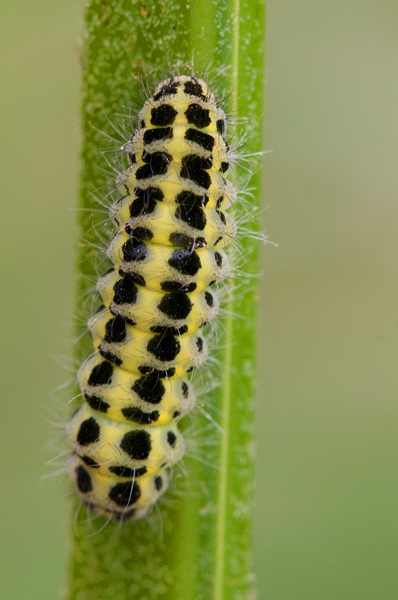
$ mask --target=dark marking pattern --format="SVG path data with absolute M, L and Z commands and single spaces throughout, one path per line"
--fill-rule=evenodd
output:
M 138 285 L 145 287 L 147 285 L 143 276 L 137 273 L 133 272 L 129 272 L 129 275 L 131 279 L 131 281 Z M 122 269 L 119 269 L 119 275 L 123 278 L 125 274 Z
M 167 440 L 168 444 L 172 447 L 174 447 L 175 444 L 177 439 L 176 435 L 171 431 L 170 430 L 167 434 Z
M 96 396 L 89 395 L 85 392 L 84 396 L 87 403 L 91 408 L 100 412 L 106 413 L 110 407 L 108 403 L 104 401 L 100 398 Z
M 194 206 L 190 206 L 182 205 L 177 208 L 175 214 L 176 218 L 186 223 L 191 227 L 202 231 L 204 230 L 207 222 L 205 211 L 201 208 Z
M 135 278 L 133 273 L 123 273 L 122 277 L 115 283 L 113 288 L 114 292 L 113 302 L 118 305 L 125 304 L 132 304 L 136 303 L 138 295 L 138 290 L 135 283 Z
M 223 135 L 225 131 L 225 121 L 222 119 L 219 120 L 218 119 L 216 123 L 217 131 L 220 135 Z
M 178 339 L 171 335 L 156 335 L 148 342 L 147 346 L 147 350 L 162 362 L 169 362 L 174 360 L 177 356 L 181 349 L 181 345 Z
M 141 410 L 140 408 L 132 406 L 133 407 L 126 407 L 122 409 L 122 413 L 125 418 L 130 421 L 141 424 L 147 425 L 156 422 L 159 418 L 159 411 L 153 411 L 148 413 Z
M 181 192 L 176 196 L 175 200 L 177 204 L 183 204 L 188 206 L 192 206 L 205 207 L 209 201 L 209 197 L 205 194 L 201 195 L 197 195 L 190 191 L 186 190 Z
M 210 111 L 207 109 L 202 108 L 199 104 L 190 104 L 185 112 L 185 114 L 188 123 L 194 125 L 200 129 L 207 127 L 211 124 Z
M 218 209 L 223 201 L 225 197 L 226 196 L 220 196 L 220 199 L 219 197 L 216 203 L 216 208 Z
M 191 251 L 196 247 L 203 247 L 197 245 L 195 238 L 194 238 L 182 233 L 175 232 L 169 235 L 169 240 L 172 245 L 190 250 Z
M 123 363 L 122 359 L 118 357 L 111 352 L 104 350 L 100 345 L 99 350 L 99 352 L 102 357 L 109 361 L 117 366 L 119 366 Z
M 168 292 L 178 292 L 191 293 L 195 291 L 197 287 L 197 284 L 193 282 L 188 284 L 177 282 L 179 281 L 165 281 L 161 283 L 161 290 Z M 191 254 L 191 252 L 188 253 Z M 177 259 L 178 261 L 178 256 Z M 200 264 L 199 267 L 200 269 Z
M 105 332 L 104 341 L 110 343 L 120 343 L 126 340 L 126 320 L 120 316 L 116 316 L 116 317 L 107 322 L 105 328 Z
M 202 265 L 199 256 L 195 251 L 191 252 L 186 250 L 175 250 L 167 263 L 174 268 L 182 274 L 187 275 L 193 276 L 197 274 Z
M 140 468 L 136 469 L 131 469 L 127 467 L 123 466 L 110 466 L 108 470 L 118 476 L 131 478 L 138 477 L 143 475 L 147 472 L 147 468 L 145 467 Z
M 206 247 L 207 243 L 205 238 L 200 236 L 193 238 L 184 234 L 175 233 L 170 235 L 170 241 L 176 246 L 185 248 L 192 252 L 193 249 L 202 248 Z
M 214 300 L 213 296 L 210 292 L 206 291 L 205 292 L 205 300 L 207 304 L 209 307 L 213 307 L 214 304 Z
M 77 441 L 80 446 L 87 446 L 94 443 L 98 442 L 100 437 L 100 428 L 98 424 L 94 418 L 90 416 L 90 418 L 83 421 L 80 426 L 77 436 Z
M 180 85 L 180 83 L 178 82 L 170 82 L 168 85 L 162 86 L 158 93 L 153 96 L 153 100 L 156 101 L 160 100 L 163 97 L 169 95 L 173 95 L 177 93 L 177 89 Z
M 109 493 L 110 499 L 114 501 L 118 506 L 125 507 L 130 506 L 136 502 L 141 496 L 141 491 L 139 486 L 136 481 L 127 481 L 129 482 L 119 483 L 112 487 Z
M 146 375 L 152 375 L 157 377 L 158 378 L 165 379 L 173 377 L 175 374 L 175 368 L 170 368 L 166 370 L 158 370 L 152 367 L 148 366 L 140 366 L 138 370 L 141 374 Z
M 147 257 L 148 251 L 145 244 L 140 240 L 134 237 L 130 237 L 122 246 L 123 257 L 126 262 L 139 262 L 143 261 Z
M 210 151 L 213 149 L 215 141 L 212 135 L 191 128 L 186 131 L 185 135 L 185 139 L 186 139 L 197 144 L 206 150 Z
M 188 316 L 192 309 L 192 304 L 189 298 L 186 294 L 180 293 L 169 293 L 164 296 L 161 301 L 158 305 L 159 310 L 170 318 L 178 320 L 184 319 Z
M 108 362 L 103 361 L 94 367 L 89 377 L 88 381 L 88 385 L 95 386 L 110 384 L 112 379 L 113 373 L 113 366 Z
M 142 166 L 136 171 L 135 175 L 137 180 L 142 180 L 150 178 L 159 175 L 163 175 L 167 172 L 168 166 L 172 160 L 172 156 L 164 152 L 158 152 L 150 153 L 143 151 L 142 159 L 146 164 Z
M 144 144 L 150 144 L 154 142 L 167 139 L 171 139 L 173 136 L 173 129 L 171 126 L 166 128 L 148 129 L 144 134 L 143 140 Z
M 192 79 L 187 81 L 184 84 L 184 92 L 187 94 L 197 96 L 201 98 L 203 100 L 208 100 L 206 96 L 204 96 L 202 86 L 196 80 Z
M 91 478 L 89 474 L 85 468 L 81 465 L 76 468 L 76 480 L 78 489 L 82 493 L 87 493 L 92 491 L 92 483 Z
M 226 218 L 225 214 L 221 211 L 218 210 L 216 211 L 220 219 L 224 226 L 225 224 L 226 226 Z
M 152 404 L 156 404 L 160 403 L 166 391 L 163 383 L 160 378 L 154 375 L 148 375 L 135 381 L 132 390 L 143 400 L 147 402 Z
M 152 108 L 151 113 L 151 124 L 155 126 L 165 127 L 166 126 L 171 125 L 174 121 L 178 113 L 170 104 L 164 104 L 156 108 Z
M 153 234 L 151 230 L 147 228 L 143 227 L 137 227 L 133 229 L 132 229 L 128 226 L 126 226 L 125 230 L 133 237 L 137 238 L 137 239 L 149 241 L 153 238 Z
M 164 195 L 161 189 L 156 187 L 150 187 L 143 189 L 137 187 L 134 191 L 135 197 L 134 201 L 130 205 L 130 216 L 134 218 L 150 214 L 155 211 L 156 205 L 156 201 L 163 201 Z
M 220 268 L 222 267 L 223 259 L 221 254 L 217 252 L 216 251 L 214 255 L 217 266 Z
M 212 167 L 212 158 L 203 158 L 194 154 L 183 157 L 182 162 L 182 167 L 180 173 L 181 177 L 192 181 L 201 187 L 209 189 L 211 182 L 211 178 L 209 174 L 206 170 Z
M 88 456 L 80 456 L 81 460 L 88 466 L 91 468 L 99 468 L 100 466 L 99 464 L 90 457 Z
M 147 431 L 136 429 L 126 433 L 123 437 L 119 447 L 133 460 L 145 460 L 149 456 L 151 449 L 151 440 L 150 435 Z

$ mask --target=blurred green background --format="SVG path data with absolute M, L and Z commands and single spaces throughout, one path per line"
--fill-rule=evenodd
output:
M 398 78 L 398 3 L 394 0 L 268 0 L 267 95 L 265 148 L 274 150 L 265 159 L 264 229 L 278 247 L 264 247 L 260 306 L 256 539 L 256 561 L 260 600 L 386 600 L 398 598 L 397 358 Z M 66 395 L 49 393 L 72 375 L 53 358 L 65 354 L 60 363 L 70 368 L 69 343 L 73 286 L 74 204 L 77 183 L 79 62 L 77 48 L 80 12 L 78 0 L 3 0 L 1 15 L 1 170 L 2 232 L 1 239 L 2 322 L 1 365 L 2 376 L 0 545 L 0 598 L 38 600 L 59 598 L 64 583 L 66 503 L 62 477 L 41 480 L 58 469 L 43 464 L 54 456 L 48 442 L 52 425 L 62 425 Z

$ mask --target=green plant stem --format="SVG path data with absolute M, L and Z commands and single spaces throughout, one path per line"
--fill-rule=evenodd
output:
M 255 285 L 238 282 L 238 290 L 232 281 L 218 342 L 216 377 L 219 386 L 209 394 L 198 395 L 197 403 L 219 423 L 224 433 L 219 432 L 198 409 L 183 426 L 189 449 L 183 463 L 189 478 L 176 466 L 176 481 L 149 519 L 125 524 L 120 528 L 112 523 L 95 535 L 90 535 L 104 523 L 101 517 L 90 524 L 83 509 L 78 513 L 72 539 L 68 600 L 240 600 L 252 598 L 251 527 L 253 481 L 253 397 L 255 332 L 256 328 Z M 117 113 L 141 92 L 141 71 L 145 80 L 159 79 L 194 62 L 196 73 L 208 68 L 211 77 L 220 68 L 227 68 L 216 76 L 216 86 L 231 92 L 228 108 L 232 115 L 245 116 L 253 130 L 245 147 L 247 154 L 261 150 L 261 129 L 263 72 L 264 0 L 191 0 L 193 4 L 155 0 L 91 0 L 86 6 L 82 56 L 84 70 L 82 119 L 83 131 L 81 191 L 80 197 L 82 242 L 79 250 L 78 315 L 83 313 L 83 295 L 98 277 L 96 253 L 89 244 L 99 244 L 90 211 L 99 208 L 92 196 L 101 197 L 99 189 L 106 189 L 110 178 L 101 169 L 105 163 L 101 153 L 108 146 L 101 132 L 116 137 L 110 123 L 115 123 Z M 245 238 L 240 249 L 246 273 L 257 274 L 257 242 Z M 87 335 L 78 346 L 77 357 L 80 363 L 92 352 Z M 259 203 L 259 172 L 250 181 L 257 192 L 253 207 Z M 196 389 L 206 387 L 207 375 L 195 377 Z

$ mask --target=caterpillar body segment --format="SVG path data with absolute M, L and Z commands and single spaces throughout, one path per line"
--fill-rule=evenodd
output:
M 115 224 L 123 224 L 131 230 L 135 230 L 135 236 L 144 240 L 156 240 L 156 244 L 190 249 L 208 247 L 216 247 L 221 248 L 228 243 L 228 239 L 235 234 L 235 223 L 229 214 L 217 208 L 208 208 L 201 205 L 203 197 L 199 196 L 197 200 L 191 195 L 185 198 L 185 202 L 192 201 L 198 204 L 175 203 L 158 201 L 151 213 L 139 214 L 142 206 L 139 201 L 134 201 L 127 206 L 122 205 L 119 210 L 115 212 L 114 220 Z M 126 204 L 126 197 L 122 200 Z M 137 202 L 138 206 L 133 205 Z
M 161 426 L 145 427 L 139 424 L 131 422 L 122 423 L 109 419 L 106 415 L 94 414 L 92 409 L 88 404 L 84 404 L 80 410 L 73 416 L 69 424 L 70 435 L 74 438 L 76 453 L 90 466 L 96 465 L 98 472 L 107 476 L 111 473 L 116 474 L 121 469 L 114 469 L 119 466 L 131 470 L 140 469 L 153 474 L 158 473 L 166 466 L 172 466 L 181 458 L 184 452 L 185 444 L 183 437 L 178 431 L 176 422 L 171 422 Z
M 163 328 L 156 333 L 139 330 L 135 325 L 129 323 L 122 317 L 113 315 L 108 312 L 95 315 L 89 322 L 89 329 L 95 349 L 105 358 L 109 361 L 124 368 L 129 372 L 138 374 L 146 370 L 165 370 L 174 369 L 174 375 L 181 376 L 190 369 L 198 367 L 204 362 L 207 356 L 207 345 L 199 331 L 190 335 L 183 334 Z
M 167 327 L 175 330 L 177 334 L 192 333 L 214 318 L 218 314 L 219 305 L 218 296 L 209 290 L 195 291 L 188 295 L 182 292 L 165 292 L 149 290 L 145 287 L 137 285 L 134 280 L 134 275 L 113 270 L 100 279 L 97 286 L 98 293 L 101 297 L 105 307 L 114 315 L 123 317 L 130 323 L 134 322 L 137 328 L 143 331 L 159 331 L 161 327 Z
M 132 236 L 124 229 L 116 235 L 109 248 L 107 255 L 116 269 L 125 273 L 134 273 L 137 281 L 144 283 L 147 289 L 172 292 L 177 291 L 187 292 L 200 291 L 215 283 L 223 281 L 230 272 L 230 264 L 225 251 L 212 248 L 183 249 L 146 242 L 138 238 L 134 229 Z
M 135 375 L 103 359 L 98 353 L 94 353 L 84 364 L 79 373 L 79 384 L 84 393 L 84 399 L 91 408 L 105 415 L 113 421 L 161 425 L 186 416 L 194 406 L 195 398 L 193 387 L 188 380 L 188 374 L 182 377 L 160 378 L 158 373 L 142 375 Z
M 88 506 L 97 512 L 113 519 L 137 519 L 147 515 L 148 507 L 154 504 L 167 488 L 169 479 L 168 471 L 164 469 L 161 475 L 154 475 L 150 472 L 142 476 L 138 469 L 134 471 L 123 467 L 108 474 L 101 473 L 95 466 L 87 464 L 87 460 L 81 458 L 75 453 L 70 462 L 69 471 L 75 479 L 78 492 Z M 119 506 L 119 512 L 115 508 Z
M 224 280 L 230 272 L 228 257 L 224 249 L 236 237 L 235 221 L 225 212 L 236 200 L 236 190 L 227 178 L 235 158 L 225 139 L 226 118 L 206 83 L 194 77 L 178 76 L 163 81 L 144 105 L 138 116 L 138 127 L 133 137 L 123 148 L 131 165 L 117 177 L 117 186 L 123 196 L 112 205 L 110 214 L 117 230 L 106 253 L 114 267 L 98 280 L 97 290 L 103 304 L 89 320 L 89 330 L 95 350 L 79 370 L 79 384 L 85 401 L 68 422 L 68 433 L 74 448 L 68 468 L 83 502 L 95 511 L 114 520 L 135 519 L 143 517 L 168 487 L 171 467 L 184 455 L 185 444 L 177 423 L 192 410 L 196 398 L 188 374 L 204 363 L 208 353 L 202 328 L 217 316 L 219 305 L 217 290 L 211 286 Z

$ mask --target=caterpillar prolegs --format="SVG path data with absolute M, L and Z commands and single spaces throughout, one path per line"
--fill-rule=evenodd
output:
M 84 363 L 79 372 L 79 383 L 85 401 L 68 422 L 68 431 L 74 450 L 68 468 L 82 500 L 95 511 L 115 520 L 142 518 L 168 487 L 170 469 L 184 454 L 185 444 L 177 423 L 194 407 L 195 397 L 189 374 L 207 359 L 207 347 L 201 329 L 214 319 L 219 309 L 217 289 L 211 287 L 228 276 L 231 267 L 224 249 L 235 237 L 236 223 L 225 211 L 236 199 L 235 187 L 226 179 L 234 157 L 226 141 L 226 117 L 206 83 L 192 76 L 178 76 L 163 81 L 144 105 L 138 116 L 138 129 L 124 147 L 131 165 L 118 176 L 117 186 L 122 195 L 111 207 L 111 217 L 117 229 L 106 253 L 114 267 L 99 279 L 96 287 L 104 305 L 89 319 L 89 328 L 95 351 Z

